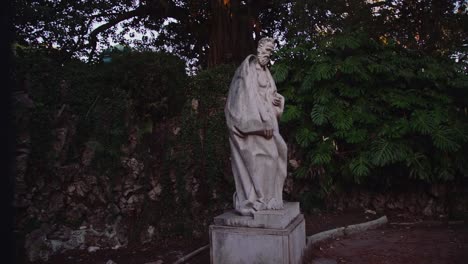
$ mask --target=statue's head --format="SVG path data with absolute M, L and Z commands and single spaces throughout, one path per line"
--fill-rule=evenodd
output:
M 266 37 L 263 38 L 258 41 L 257 53 L 258 61 L 261 66 L 266 66 L 270 60 L 270 57 L 274 48 L 275 48 L 275 43 L 274 39 Z

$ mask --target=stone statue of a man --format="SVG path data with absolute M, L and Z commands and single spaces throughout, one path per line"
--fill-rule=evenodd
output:
M 267 66 L 275 44 L 273 38 L 261 38 L 258 44 L 257 55 L 249 55 L 237 69 L 231 83 L 225 109 L 225 114 L 229 131 L 232 170 L 235 179 L 236 191 L 233 197 L 234 207 L 241 215 L 252 215 L 255 211 L 277 209 L 283 209 L 282 191 L 287 172 L 287 146 L 279 133 L 278 122 L 284 108 L 284 97 L 278 93 L 273 79 Z

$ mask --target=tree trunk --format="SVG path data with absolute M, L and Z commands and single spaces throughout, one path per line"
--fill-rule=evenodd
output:
M 246 56 L 255 52 L 255 40 L 253 34 L 255 29 L 254 25 L 256 20 L 256 16 L 250 4 L 241 4 L 241 0 L 211 0 L 212 15 L 209 44 L 208 59 L 208 67 L 212 67 L 220 64 L 229 63 L 239 64 Z

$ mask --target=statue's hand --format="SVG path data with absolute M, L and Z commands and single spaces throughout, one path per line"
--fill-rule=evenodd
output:
M 281 98 L 277 97 L 276 96 L 273 100 L 272 104 L 275 106 L 279 107 L 281 104 Z
M 268 129 L 263 131 L 263 135 L 262 136 L 267 139 L 271 139 L 273 135 L 273 129 Z
M 242 133 L 243 136 L 252 135 L 262 136 L 263 137 L 267 139 L 271 139 L 273 136 L 273 129 L 268 129 L 264 130 L 259 130 L 246 133 Z

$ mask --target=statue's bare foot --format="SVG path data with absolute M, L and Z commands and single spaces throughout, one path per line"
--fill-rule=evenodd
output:
M 268 207 L 263 201 L 263 199 L 259 200 L 253 203 L 253 208 L 258 211 L 264 210 L 268 209 Z
M 253 213 L 256 211 L 252 208 L 240 208 L 236 210 L 242 215 L 245 216 L 253 216 Z
M 284 205 L 282 201 L 281 202 L 277 202 L 276 207 L 276 209 L 280 210 L 278 209 L 284 209 Z
M 237 197 L 235 192 L 234 197 L 234 203 L 236 211 L 240 214 L 244 216 L 253 216 L 253 214 L 256 210 L 254 205 L 255 204 L 247 200 L 243 201 L 239 203 L 237 200 Z
M 283 207 L 284 207 L 282 202 L 280 202 L 274 198 L 272 198 L 268 203 L 267 208 L 271 210 L 276 210 L 283 209 Z

